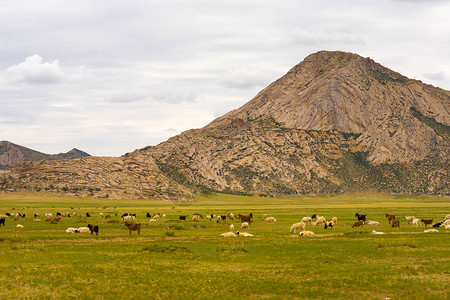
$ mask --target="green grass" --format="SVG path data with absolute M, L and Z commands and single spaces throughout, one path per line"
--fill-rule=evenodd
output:
M 199 197 L 189 202 L 173 202 L 150 200 L 117 200 L 71 197 L 39 193 L 21 194 L 0 194 L 0 214 L 15 212 L 26 213 L 27 217 L 18 221 L 7 219 L 6 226 L 0 228 L 0 265 L 4 271 L 0 275 L 0 296 L 5 299 L 26 298 L 87 298 L 110 299 L 119 297 L 152 298 L 209 298 L 219 296 L 234 299 L 250 298 L 379 299 L 450 299 L 450 234 L 441 227 L 439 233 L 424 234 L 424 227 L 417 228 L 407 224 L 403 217 L 407 215 L 440 220 L 450 213 L 450 202 L 447 197 L 371 194 L 280 197 L 251 197 L 219 194 Z M 203 214 L 226 214 L 230 212 L 246 214 L 253 212 L 254 220 L 246 231 L 256 235 L 252 237 L 221 238 L 217 235 L 228 231 L 232 222 L 238 231 L 240 221 L 178 220 L 179 215 Z M 332 231 L 320 227 L 307 227 L 318 235 L 312 238 L 303 238 L 289 232 L 290 225 L 314 213 L 330 218 L 336 216 L 339 222 Z M 140 237 L 134 231 L 131 236 L 119 217 L 124 212 L 135 213 L 142 226 Z M 74 212 L 82 214 L 81 218 L 64 218 L 56 225 L 45 221 L 44 212 Z M 368 219 L 379 221 L 382 225 L 351 229 L 356 212 L 368 214 Z M 65 228 L 85 226 L 89 223 L 100 225 L 99 235 L 65 233 Z M 393 213 L 400 217 L 401 228 L 390 228 L 384 213 Z M 145 215 L 147 213 L 166 213 L 167 219 L 149 223 Z M 262 214 L 275 217 L 277 221 L 272 226 L 262 220 Z M 384 235 L 369 235 L 373 229 L 388 233 Z M 112 215 L 111 219 L 99 218 L 99 212 Z M 40 214 L 41 222 L 33 222 L 35 211 Z M 23 224 L 25 228 L 16 228 L 17 223 Z M 84 217 L 86 212 L 92 214 L 91 218 Z

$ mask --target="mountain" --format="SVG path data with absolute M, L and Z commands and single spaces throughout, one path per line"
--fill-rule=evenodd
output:
M 403 76 L 367 58 L 354 54 L 336 51 L 320 51 L 309 56 L 243 106 L 213 121 L 203 128 L 186 131 L 156 146 L 143 148 L 118 158 L 90 158 L 59 162 L 27 163 L 11 171 L 10 179 L 3 179 L 3 189 L 32 189 L 37 184 L 53 191 L 71 192 L 82 195 L 88 193 L 95 196 L 130 197 L 164 196 L 175 197 L 191 195 L 196 191 L 217 191 L 266 195 L 357 192 L 375 191 L 390 193 L 420 193 L 449 195 L 450 111 L 450 92 Z M 104 188 L 96 194 L 96 186 Z
M 6 141 L 0 141 L 0 169 L 5 169 L 13 167 L 27 161 L 52 160 L 70 159 L 91 156 L 86 153 L 75 148 L 66 153 L 61 153 L 52 155 L 43 153 Z

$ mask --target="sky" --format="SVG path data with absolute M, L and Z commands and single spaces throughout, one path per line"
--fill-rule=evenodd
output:
M 5 140 L 49 154 L 66 152 L 75 147 L 96 156 L 119 156 L 146 146 L 155 145 L 186 130 L 203 127 L 216 118 L 243 105 L 265 87 L 283 75 L 310 54 L 322 50 L 340 50 L 371 58 L 385 66 L 404 75 L 450 91 L 450 0 L 365 0 L 319 1 L 297 0 L 287 1 L 243 0 L 146 1 L 86 0 L 0 0 L 0 141 Z

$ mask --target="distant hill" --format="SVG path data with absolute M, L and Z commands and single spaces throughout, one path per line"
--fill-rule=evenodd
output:
M 0 182 L 0 189 L 17 190 L 32 190 L 41 189 L 78 195 L 108 196 L 118 198 L 191 195 L 197 191 L 216 191 L 265 195 L 346 193 L 351 192 L 418 193 L 450 195 L 450 92 L 406 77 L 383 66 L 370 59 L 355 54 L 337 51 L 321 51 L 310 55 L 284 75 L 257 94 L 251 101 L 215 120 L 203 128 L 186 131 L 156 146 L 143 148 L 118 158 L 91 158 L 62 161 L 29 162 L 19 166 Z
M 71 150 L 66 153 L 52 154 L 47 154 L 36 151 L 19 145 L 14 144 L 8 141 L 0 141 L 0 169 L 6 169 L 11 168 L 25 162 L 31 161 L 50 160 L 72 159 L 75 158 L 87 157 L 91 155 L 88 154 L 75 148 Z

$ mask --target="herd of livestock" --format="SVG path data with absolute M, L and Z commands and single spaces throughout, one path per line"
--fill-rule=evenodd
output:
M 290 232 L 295 234 L 298 229 L 300 236 L 315 236 L 314 232 L 305 229 L 308 227 L 322 226 L 326 229 L 332 229 L 337 223 L 337 216 L 327 220 L 324 216 L 314 214 L 310 217 L 304 217 L 298 222 L 293 224 L 290 228 Z M 450 215 L 447 215 L 443 220 L 433 223 L 433 219 L 420 219 L 413 216 L 405 216 L 400 219 L 393 214 L 385 214 L 386 218 L 389 224 L 393 227 L 400 227 L 400 220 L 404 218 L 407 223 L 417 227 L 422 226 L 435 228 L 426 230 L 424 232 L 436 232 L 438 228 L 442 226 L 446 229 L 450 229 Z M 237 220 L 241 222 L 240 229 L 247 229 L 251 225 L 253 218 L 253 213 L 246 215 L 229 213 L 225 215 L 209 214 L 205 216 L 201 214 L 185 215 L 179 215 L 178 220 L 182 221 L 191 220 L 196 221 L 203 219 L 216 222 Z M 120 217 L 129 231 L 130 236 L 132 231 L 136 231 L 140 236 L 141 224 L 143 223 L 137 221 L 136 214 L 123 213 Z M 59 223 L 64 218 L 77 217 L 81 219 L 82 215 L 78 213 L 61 213 L 57 212 L 55 217 L 52 213 L 45 213 L 45 221 L 54 224 Z M 367 220 L 367 214 L 359 214 L 358 211 L 355 215 L 356 220 L 351 227 L 356 229 L 365 225 L 380 225 L 378 221 Z M 66 229 L 66 233 L 79 233 L 88 232 L 98 235 L 99 231 L 99 225 L 88 224 L 86 227 L 80 227 L 76 228 L 70 227 Z M 7 219 L 18 221 L 25 218 L 27 214 L 5 212 L 7 213 L 0 215 L 0 225 L 5 225 Z M 222 237 L 243 236 L 253 236 L 252 234 L 245 232 L 234 231 L 234 224 L 230 224 L 231 231 L 218 235 Z M 167 219 L 165 214 L 153 214 L 147 213 L 146 216 L 149 219 L 149 223 Z M 274 224 L 277 221 L 275 217 L 268 217 L 263 213 L 262 220 L 270 224 Z M 114 216 L 119 217 L 118 213 L 112 214 L 99 213 L 99 217 L 107 219 Z M 33 221 L 41 221 L 39 213 L 33 213 L 34 218 Z M 373 230 L 371 234 L 383 234 L 385 233 Z M 84 215 L 90 219 L 91 215 L 89 212 Z M 23 225 L 17 223 L 16 227 L 23 228 Z

